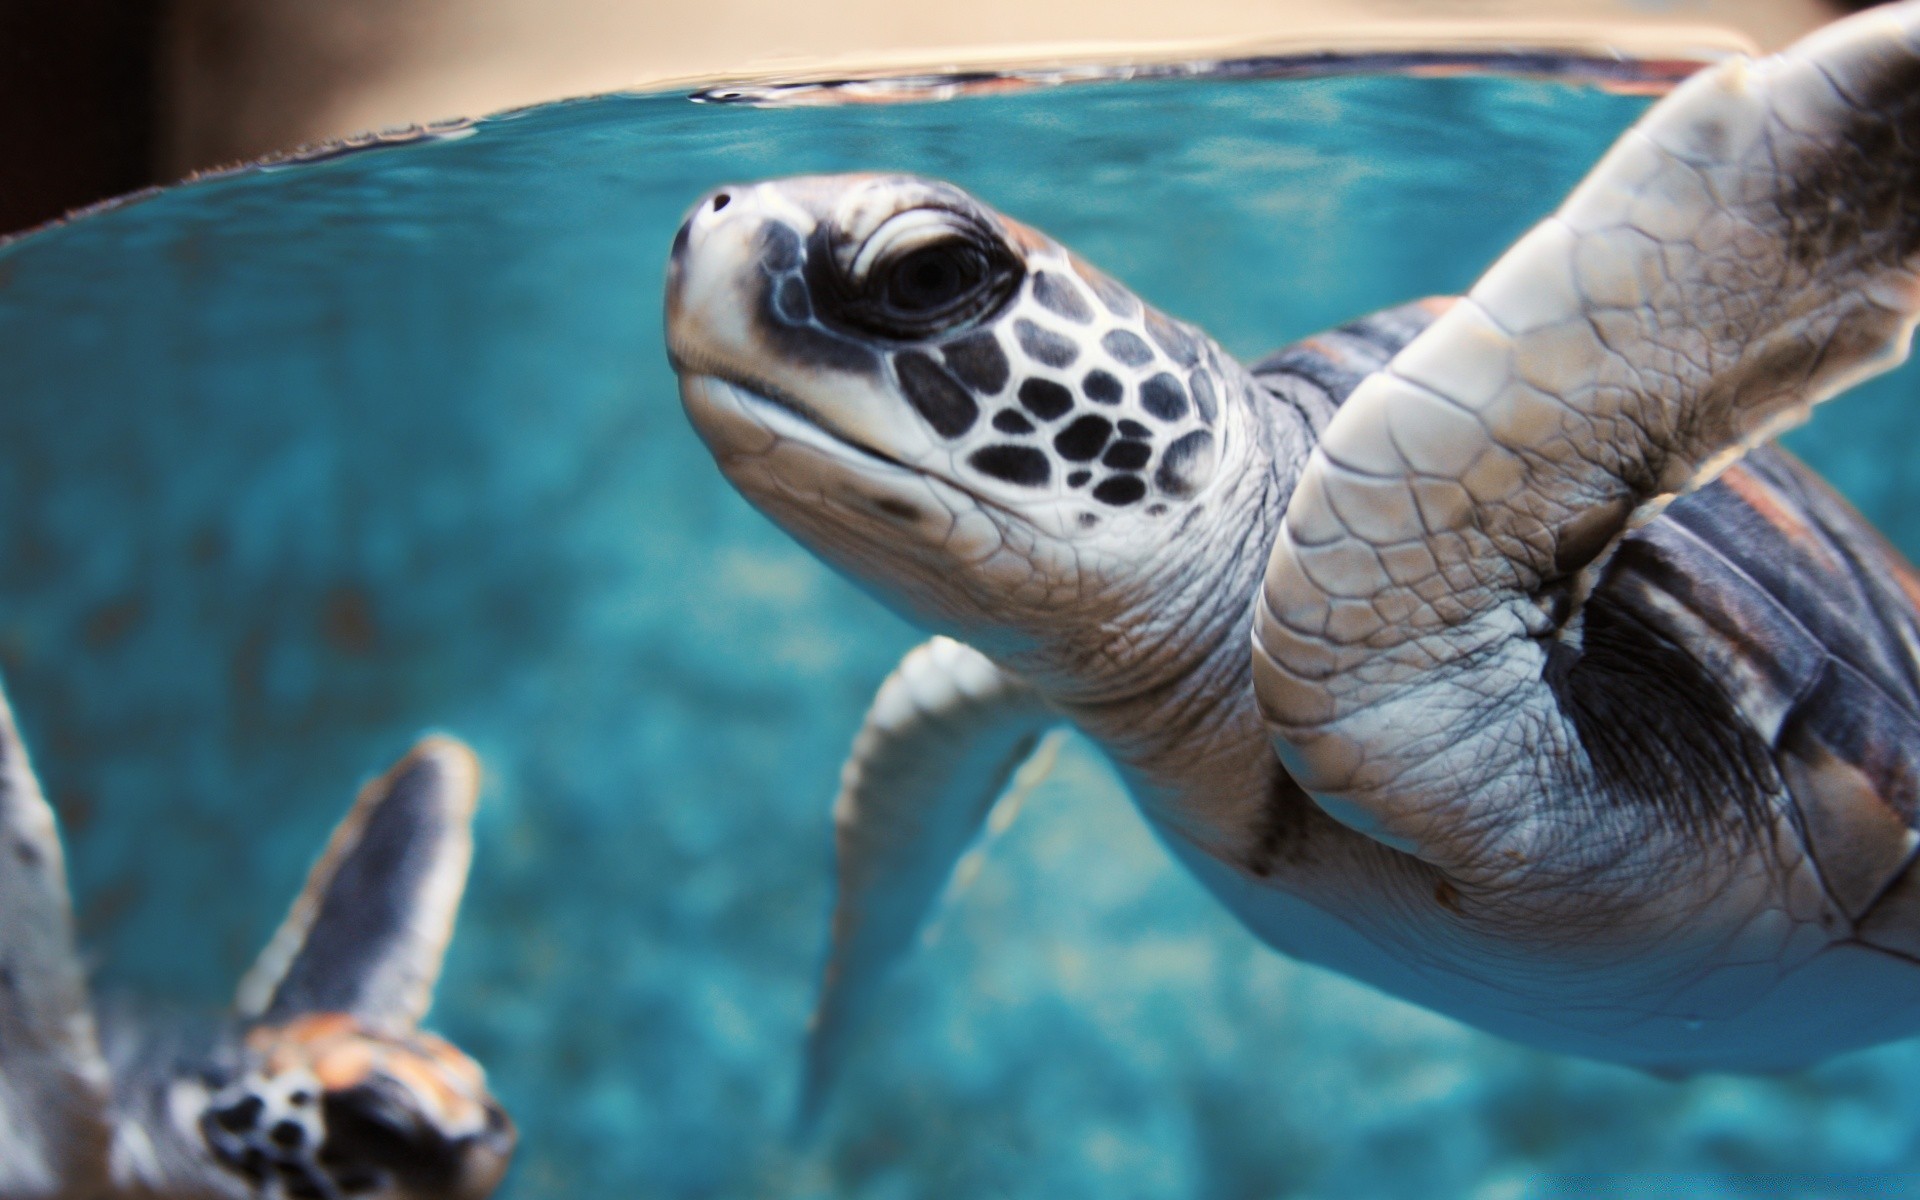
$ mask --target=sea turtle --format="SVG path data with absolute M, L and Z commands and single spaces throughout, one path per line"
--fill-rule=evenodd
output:
M 1501 257 L 1465 298 L 1391 309 L 1243 368 L 1198 330 L 1157 312 L 1065 249 L 945 183 L 894 175 L 809 177 L 722 188 L 697 202 L 670 250 L 665 327 L 686 410 L 732 484 L 817 554 L 941 637 L 910 653 L 880 691 L 843 774 L 837 806 L 838 903 L 805 1094 L 815 1098 L 883 969 L 900 954 L 1007 779 L 1051 726 L 1069 723 L 1105 750 L 1166 846 L 1270 945 L 1514 1040 L 1661 1072 L 1773 1071 L 1920 1030 L 1920 575 L 1811 472 L 1766 440 L 1822 400 L 1904 358 L 1920 302 L 1920 1 L 1838 22 L 1779 55 L 1706 69 L 1653 107 L 1553 214 Z
M 41 794 L 4 696 L 0 696 L 0 1197 L 12 1200 L 484 1200 L 503 1176 L 516 1139 L 512 1124 L 488 1091 L 480 1067 L 455 1047 L 421 1029 L 466 881 L 479 772 L 473 753 L 451 737 L 429 737 L 363 791 L 336 830 L 281 927 L 241 983 L 232 1014 L 204 1019 L 156 1012 L 127 1003 L 93 1006 L 75 948 L 64 864 L 53 813 Z

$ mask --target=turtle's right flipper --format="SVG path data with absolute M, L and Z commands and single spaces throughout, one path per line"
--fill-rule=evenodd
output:
M 449 736 L 426 737 L 388 773 L 366 786 L 337 828 L 286 919 L 241 984 L 235 1006 L 243 1017 L 279 1024 L 306 1014 L 341 1013 L 384 1033 L 413 1030 L 428 1011 L 465 886 L 472 852 L 471 826 L 480 784 L 480 765 L 470 749 Z
M 1579 745 L 1555 700 L 1547 660 L 1556 640 L 1573 636 L 1586 591 L 1624 533 L 1826 398 L 1905 357 L 1920 300 L 1920 6 L 1910 1 L 1838 22 L 1772 59 L 1731 61 L 1689 80 L 1624 136 L 1559 210 L 1500 259 L 1471 293 L 1351 395 L 1305 468 L 1270 561 L 1256 632 L 1256 688 L 1286 767 L 1339 820 L 1448 868 L 1508 857 L 1521 862 L 1566 823 L 1536 806 L 1542 760 L 1566 762 L 1566 780 L 1579 780 Z
M 4 695 L 0 695 L 0 1196 L 26 1198 L 93 1195 L 106 1160 L 108 1073 L 100 1052 L 83 970 L 76 954 L 72 911 L 56 822 L 36 780 Z
M 963 644 L 938 636 L 910 652 L 879 689 L 845 766 L 835 806 L 837 885 L 831 950 L 809 1035 L 799 1114 L 803 1128 L 817 1115 L 852 1032 L 891 965 L 904 954 L 965 851 L 1018 771 L 1026 783 L 1043 771 L 1047 756 L 1035 753 L 1047 728 L 1059 721 L 1030 688 Z M 1019 771 L 1030 759 L 1037 765 L 1031 773 Z

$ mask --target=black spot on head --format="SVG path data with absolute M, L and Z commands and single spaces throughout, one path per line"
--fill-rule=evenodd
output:
M 1093 314 L 1085 299 L 1073 284 L 1059 275 L 1044 270 L 1034 273 L 1032 286 L 1034 298 L 1043 307 L 1074 322 L 1084 324 L 1090 322 Z
M 1086 271 L 1084 277 L 1104 307 L 1117 318 L 1131 318 L 1140 310 L 1140 301 L 1115 281 L 1097 271 Z
M 1157 345 L 1172 359 L 1183 367 L 1192 367 L 1197 363 L 1199 356 L 1199 343 L 1187 329 L 1157 312 L 1149 310 L 1146 316 L 1146 326 L 1149 334 Z
M 276 1145 L 288 1149 L 300 1147 L 305 1141 L 306 1132 L 303 1126 L 297 1122 L 289 1120 L 281 1120 L 273 1125 L 266 1136 Z
M 1168 447 L 1154 478 L 1155 486 L 1165 494 L 1182 499 L 1192 496 L 1212 476 L 1216 455 L 1215 442 L 1212 434 L 1204 430 L 1196 430 L 1179 438 Z
M 805 285 L 797 275 L 788 275 L 781 280 L 776 292 L 776 308 L 780 315 L 790 322 L 797 325 L 811 320 L 812 310 Z
M 214 1111 L 212 1115 L 214 1120 L 222 1129 L 236 1133 L 251 1130 L 257 1122 L 264 1108 L 264 1102 L 257 1096 L 249 1095 L 228 1106 Z
M 330 1200 L 328 1191 L 321 1182 L 303 1171 L 297 1175 L 289 1171 L 284 1182 L 285 1193 L 289 1200 Z
M 1008 359 L 992 332 L 981 330 L 949 342 L 941 348 L 942 357 L 950 371 L 977 394 L 995 394 L 1005 387 L 1010 375 Z
M 315 1158 L 331 1167 L 376 1171 L 392 1175 L 401 1188 L 416 1194 L 450 1195 L 471 1150 L 467 1142 L 448 1138 L 422 1123 L 412 1102 L 399 1085 L 378 1075 L 365 1084 L 323 1095 L 322 1114 L 327 1135 Z
M 1139 501 L 1146 493 L 1146 485 L 1137 475 L 1124 474 L 1111 476 L 1096 486 L 1092 493 L 1095 499 L 1112 506 L 1123 507 Z
M 995 413 L 992 422 L 993 427 L 1000 432 L 1011 434 L 1022 434 L 1034 432 L 1034 425 L 1026 416 L 1013 409 L 1006 409 Z
M 1090 414 L 1078 417 L 1056 436 L 1053 443 L 1057 452 L 1070 461 L 1081 462 L 1089 461 L 1096 457 L 1111 437 L 1112 425 L 1106 418 Z
M 1142 408 L 1150 415 L 1164 421 L 1175 421 L 1184 417 L 1188 410 L 1188 401 L 1184 390 L 1174 376 L 1161 372 L 1148 380 L 1141 387 L 1140 397 Z
M 894 356 L 894 365 L 902 389 L 915 410 L 943 437 L 952 438 L 963 434 L 973 426 L 979 416 L 979 408 L 967 391 L 928 356 L 920 351 L 904 351 Z
M 1066 336 L 1049 331 L 1023 318 L 1015 322 L 1016 337 L 1025 351 L 1037 361 L 1045 365 L 1057 368 L 1067 367 L 1078 357 L 1079 347 Z
M 1145 511 L 1150 516 L 1163 516 L 1168 510 L 1167 505 L 1157 502 L 1148 506 Z
M 1101 460 L 1104 466 L 1119 470 L 1140 470 L 1152 459 L 1152 448 L 1143 442 L 1135 441 L 1123 441 L 1114 445 Z
M 1068 485 L 1073 488 L 1080 488 L 1092 479 L 1092 472 L 1082 469 L 1071 472 L 1067 478 Z
M 1118 431 L 1122 437 L 1139 440 L 1152 438 L 1154 432 L 1148 427 L 1131 419 L 1123 419 L 1118 422 Z
M 754 312 L 756 330 L 775 354 L 799 366 L 822 366 L 830 369 L 871 376 L 878 373 L 881 358 L 874 349 L 865 343 L 807 322 L 796 323 L 788 318 L 781 308 L 781 282 L 769 277 L 760 291 Z
M 760 236 L 760 259 L 764 267 L 774 272 L 786 272 L 797 268 L 801 261 L 801 238 L 789 225 L 775 221 L 764 226 Z
M 1074 406 L 1072 393 L 1064 386 L 1053 381 L 1037 378 L 1028 378 L 1021 383 L 1017 397 L 1026 409 L 1042 420 L 1049 421 L 1059 418 L 1072 410 Z
M 1043 486 L 1050 477 L 1050 463 L 1045 454 L 1031 447 L 997 444 L 986 446 L 969 456 L 968 461 L 971 466 L 985 474 L 1012 483 L 1024 486 Z
M 1141 338 L 1127 330 L 1113 330 L 1102 337 L 1102 345 L 1113 358 L 1127 366 L 1142 366 L 1152 361 L 1153 352 Z
M 258 1184 L 265 1184 L 269 1177 L 270 1169 L 268 1160 L 264 1152 L 256 1147 L 249 1147 L 237 1155 L 221 1154 L 222 1159 L 249 1179 Z
M 1195 370 L 1189 378 L 1189 386 L 1200 420 L 1205 424 L 1211 426 L 1218 415 L 1218 405 L 1215 391 L 1209 373 L 1204 366 Z
M 1096 369 L 1088 373 L 1082 381 L 1083 392 L 1092 400 L 1098 403 L 1109 405 L 1118 404 L 1124 393 L 1123 385 L 1115 376 L 1103 370 Z
M 1080 512 L 1077 518 L 1078 524 L 1083 528 L 1091 528 L 1099 524 L 1100 518 L 1097 514 L 1090 512 Z

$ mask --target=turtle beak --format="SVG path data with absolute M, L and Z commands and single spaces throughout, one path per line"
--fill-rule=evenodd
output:
M 847 195 L 850 177 L 801 177 L 716 189 L 697 201 L 674 239 L 669 258 L 664 309 L 669 359 L 682 381 L 682 399 L 695 424 L 718 453 L 763 449 L 770 439 L 764 421 L 791 418 L 835 440 L 890 461 L 918 463 L 938 450 L 891 388 L 881 350 L 866 339 L 821 321 L 809 282 L 817 233 Z
M 732 204 L 740 188 L 723 187 L 705 195 L 695 204 L 674 237 L 668 263 L 665 306 L 668 345 L 677 369 L 683 356 L 678 352 L 682 341 L 748 344 L 750 299 L 742 294 L 742 283 L 753 278 L 753 219 L 741 217 L 749 206 Z M 702 336 L 686 336 L 698 326 Z

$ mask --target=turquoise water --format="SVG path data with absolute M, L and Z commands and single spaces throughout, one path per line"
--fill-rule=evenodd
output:
M 473 882 L 434 1021 L 485 1062 L 525 1135 L 508 1197 L 1757 1196 L 1886 1193 L 1920 1157 L 1920 1047 L 1888 1047 L 1778 1081 L 1711 1078 L 1678 1086 L 1511 1046 L 1263 951 L 1166 860 L 1089 749 L 1074 745 L 890 992 L 815 1143 L 785 1136 L 829 900 L 828 798 L 868 693 L 916 635 L 785 539 L 727 489 L 682 417 L 659 337 L 662 260 L 685 205 L 718 182 L 799 171 L 905 168 L 948 177 L 1054 235 L 1246 357 L 1377 306 L 1459 288 L 1562 194 L 1645 102 L 1546 82 L 1373 78 L 1091 86 L 916 106 L 759 110 L 620 96 L 533 109 L 453 138 L 210 180 L 32 236 L 0 254 L 0 664 L 64 820 L 100 984 L 215 1005 L 264 939 L 356 783 L 434 726 L 474 741 L 491 770 Z M 1920 485 L 1905 473 L 1911 372 L 1842 403 L 1792 440 L 1910 551 L 1920 550 Z

